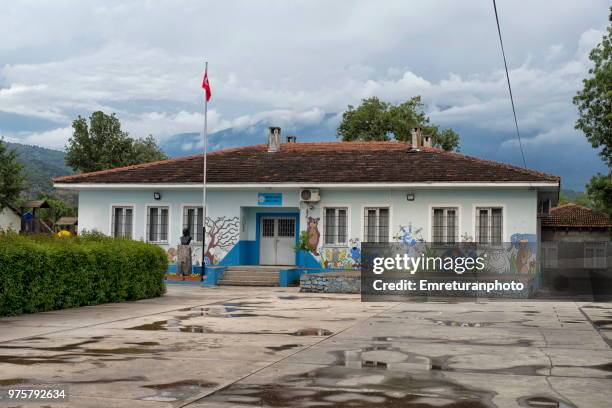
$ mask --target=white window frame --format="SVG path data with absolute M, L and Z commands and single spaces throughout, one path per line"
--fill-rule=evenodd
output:
M 438 209 L 442 209 L 446 212 L 448 210 L 455 210 L 456 216 L 456 229 L 455 244 L 460 243 L 461 235 L 461 224 L 462 214 L 461 205 L 457 203 L 446 204 L 447 203 L 433 204 L 429 205 L 428 234 L 428 242 L 437 245 L 448 245 L 447 234 L 447 228 L 444 232 L 445 239 L 443 243 L 434 243 L 434 224 L 433 220 L 434 216 L 434 210 Z
M 479 244 L 479 240 L 477 224 L 476 220 L 479 215 L 477 210 L 483 209 L 502 208 L 502 219 L 501 244 L 491 244 L 490 242 L 482 245 L 495 246 L 501 246 L 505 242 L 506 242 L 505 238 L 507 229 L 507 225 L 506 225 L 508 217 L 507 209 L 505 205 L 500 203 L 477 203 L 472 206 L 472 215 L 473 228 L 472 228 L 474 240 L 475 244 Z M 489 233 L 489 238 L 491 235 Z
M 392 222 L 393 218 L 392 205 L 388 204 L 366 204 L 361 207 L 361 242 L 368 242 L 377 243 L 379 242 L 366 241 L 367 231 L 366 219 L 365 215 L 365 211 L 371 209 L 377 209 L 377 219 L 379 219 L 379 209 L 387 209 L 389 214 L 388 217 L 388 233 L 387 242 L 392 242 Z M 379 231 L 377 226 L 377 236 Z M 349 241 L 352 238 L 348 237 Z
M 131 234 L 128 236 L 123 234 L 122 237 L 126 237 L 134 240 L 134 235 L 136 215 L 136 205 L 133 203 L 111 203 L 109 207 L 109 221 L 108 236 L 115 238 L 113 225 L 114 215 L 114 208 L 132 208 L 132 223 Z
M 350 205 L 344 204 L 327 204 L 322 207 L 321 211 L 322 229 L 322 245 L 325 247 L 347 247 L 349 244 L 351 229 L 351 209 Z M 326 243 L 326 232 L 327 228 L 326 223 L 326 209 L 336 209 L 336 211 L 339 209 L 345 209 L 347 214 L 346 216 L 347 220 L 346 235 L 346 242 L 342 243 L 334 242 L 336 243 Z
M 153 243 L 158 244 L 168 244 L 172 235 L 171 225 L 172 213 L 172 209 L 170 204 L 154 203 L 145 204 L 144 221 L 144 238 L 145 242 Z M 149 212 L 151 208 L 166 209 L 168 210 L 168 215 L 167 236 L 166 240 L 161 240 L 153 241 L 149 239 L 149 231 L 148 224 Z M 161 224 L 158 224 L 158 228 L 157 235 L 159 238 L 160 232 Z
M 585 269 L 603 269 L 607 268 L 607 247 L 608 243 L 605 241 L 593 241 L 589 242 L 584 242 L 584 260 L 583 265 Z M 587 250 L 593 250 L 593 256 L 587 256 Z M 597 250 L 603 250 L 603 256 L 597 256 Z
M 543 268 L 559 268 L 558 245 L 558 241 L 541 241 L 540 244 L 541 255 L 540 253 L 541 264 Z M 554 255 L 550 254 L 554 252 Z
M 182 234 L 182 230 L 187 227 L 184 224 L 184 217 L 186 209 L 193 209 L 195 208 L 205 210 L 201 203 L 187 203 L 181 205 L 181 214 L 180 212 L 181 220 L 181 236 Z M 196 245 L 202 245 L 202 241 L 197 241 L 197 231 L 194 235 L 194 231 L 190 231 L 192 238 L 192 243 Z M 204 226 L 206 221 L 203 213 L 203 224 Z M 197 227 L 197 214 L 196 216 L 196 229 Z

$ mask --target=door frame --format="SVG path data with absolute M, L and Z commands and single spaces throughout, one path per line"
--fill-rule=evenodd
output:
M 277 217 L 294 218 L 296 227 L 295 240 L 296 248 L 299 243 L 300 227 L 300 212 L 256 212 L 256 253 L 257 265 L 260 265 L 261 225 L 261 218 L 270 217 Z M 294 255 L 295 257 L 295 263 L 297 266 L 297 250 Z

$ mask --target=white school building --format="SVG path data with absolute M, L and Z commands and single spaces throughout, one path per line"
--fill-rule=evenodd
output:
M 279 265 L 318 268 L 323 270 L 357 268 L 360 263 L 361 242 L 421 242 L 450 243 L 469 241 L 489 244 L 524 241 L 537 244 L 539 237 L 538 214 L 545 212 L 558 200 L 560 180 L 557 176 L 432 148 L 429 139 L 414 130 L 413 143 L 395 142 L 322 142 L 318 143 L 280 142 L 280 128 L 270 128 L 269 143 L 212 152 L 207 155 L 207 204 L 205 258 L 209 265 Z M 165 249 L 171 262 L 175 262 L 176 248 L 184 228 L 194 237 L 194 264 L 199 265 L 202 247 L 202 203 L 203 155 L 197 155 L 157 162 L 58 178 L 53 181 L 56 188 L 76 190 L 79 195 L 78 230 L 98 231 L 111 236 L 125 236 L 158 244 Z M 304 235 L 308 256 L 298 251 L 300 232 Z

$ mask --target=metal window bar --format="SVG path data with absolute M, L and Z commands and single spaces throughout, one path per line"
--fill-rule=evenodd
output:
M 378 243 L 387 242 L 389 241 L 389 208 L 365 208 L 364 213 L 364 242 Z
M 541 243 L 540 247 L 541 249 L 541 258 L 542 266 L 546 268 L 558 268 L 558 253 L 557 242 L 545 241 Z
M 454 244 L 458 241 L 458 233 L 457 210 L 453 208 L 434 208 L 432 216 L 432 242 L 437 245 Z
M 168 207 L 149 207 L 147 214 L 147 240 L 150 242 L 166 242 L 168 239 Z
M 484 244 L 501 245 L 503 238 L 503 213 L 502 208 L 477 208 L 476 219 L 476 242 L 480 244 Z
M 325 244 L 335 245 L 336 244 L 347 244 L 347 209 L 343 208 L 326 208 L 324 213 L 325 215 L 325 223 L 324 227 L 325 235 L 324 240 Z
M 584 268 L 589 268 L 598 269 L 607 267 L 607 257 L 606 259 L 607 251 L 606 252 L 607 242 L 590 242 L 584 244 Z
M 183 214 L 183 229 L 188 229 L 190 236 L 192 236 L 195 242 L 202 243 L 202 232 L 203 214 L 202 207 L 184 207 Z
M 277 220 L 278 224 L 278 234 L 277 232 L 278 237 L 295 237 L 295 219 L 279 219 Z
M 262 228 L 262 236 L 265 237 L 274 237 L 275 235 L 275 220 L 270 218 L 265 218 L 263 219 Z
M 132 237 L 132 227 L 133 209 L 130 207 L 113 207 L 112 211 L 111 230 L 111 236 L 116 237 Z

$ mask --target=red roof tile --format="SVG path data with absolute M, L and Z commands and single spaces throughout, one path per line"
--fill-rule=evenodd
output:
M 207 165 L 207 181 L 213 183 L 359 183 L 446 182 L 559 182 L 559 177 L 552 175 L 505 164 L 471 157 L 434 148 L 424 148 L 413 152 L 408 144 L 401 142 L 322 142 L 318 143 L 284 143 L 279 152 L 269 153 L 265 144 L 217 151 L 208 154 Z M 203 154 L 163 161 L 55 178 L 55 183 L 202 183 Z
M 572 203 L 569 203 L 561 206 L 552 208 L 549 213 L 541 218 L 541 223 L 542 227 L 582 228 L 612 228 L 612 223 L 608 215 L 580 205 Z

